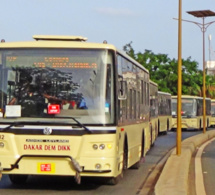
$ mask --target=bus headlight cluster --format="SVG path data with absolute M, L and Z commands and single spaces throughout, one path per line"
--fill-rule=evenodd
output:
M 4 143 L 2 142 L 0 142 L 0 148 L 4 148 Z
M 99 150 L 104 150 L 106 148 L 105 144 L 93 144 L 92 146 L 94 150 L 101 149 Z M 107 144 L 107 148 L 110 149 L 112 148 L 112 145 L 111 144 Z
M 102 150 L 105 149 L 105 144 L 93 144 L 93 149 L 95 150 L 99 149 L 98 148 Z

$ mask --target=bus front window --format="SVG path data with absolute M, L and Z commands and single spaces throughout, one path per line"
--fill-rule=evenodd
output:
M 35 118 L 40 118 L 52 120 L 56 120 L 60 117 L 76 117 L 81 123 L 88 124 L 109 124 L 114 122 L 114 113 L 109 109 L 113 108 L 114 103 L 113 92 L 113 85 L 110 83 L 113 79 L 113 71 L 111 68 L 113 65 L 113 57 L 107 50 L 73 49 L 9 49 L 1 51 L 1 56 L 0 75 L 1 79 L 0 88 L 0 120 L 4 120 L 14 118 L 18 119 L 29 118 L 32 120 L 38 120 Z M 106 118 L 107 103 L 110 117 Z M 104 101 L 108 98 L 108 102 Z M 108 72 L 107 68 L 111 69 Z M 111 81 L 106 82 L 107 79 Z
M 182 107 L 181 110 L 181 116 L 184 117 L 195 117 L 197 114 L 197 103 L 195 99 L 187 99 L 183 98 L 181 101 L 182 105 L 180 106 Z M 175 117 L 177 116 L 177 99 L 172 99 L 172 116 Z
M 195 117 L 197 114 L 197 104 L 195 99 L 182 99 L 182 112 L 181 110 L 182 117 Z

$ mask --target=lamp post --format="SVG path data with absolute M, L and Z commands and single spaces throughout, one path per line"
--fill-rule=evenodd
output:
M 178 22 L 178 72 L 177 95 L 177 129 L 176 146 L 176 154 L 179 156 L 181 153 L 181 117 L 181 104 L 182 84 L 182 70 L 181 72 L 182 62 L 181 52 L 182 50 L 182 0 L 179 0 L 179 4 L 178 17 L 179 17 Z
M 205 23 L 205 18 L 208 17 L 215 16 L 215 12 L 213 12 L 209 10 L 200 10 L 198 11 L 189 11 L 186 13 L 193 15 L 193 16 L 198 18 L 202 18 L 202 23 L 194 22 L 195 21 L 184 20 L 182 21 L 190 22 L 195 24 L 200 27 L 201 31 L 202 31 L 203 39 L 203 133 L 207 132 L 206 131 L 206 102 L 205 100 L 206 96 L 205 77 L 206 77 L 205 70 L 205 33 L 207 29 L 211 24 L 215 22 L 215 21 L 212 21 L 208 23 Z

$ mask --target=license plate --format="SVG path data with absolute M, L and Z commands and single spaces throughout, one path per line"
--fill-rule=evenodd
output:
M 37 163 L 37 172 L 40 173 L 44 173 L 48 174 L 51 173 L 55 173 L 55 163 Z

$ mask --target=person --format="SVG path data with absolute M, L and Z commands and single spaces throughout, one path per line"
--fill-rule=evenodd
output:
M 79 109 L 88 109 L 87 105 L 86 107 L 86 102 L 84 98 L 82 98 L 81 101 L 78 106 Z

